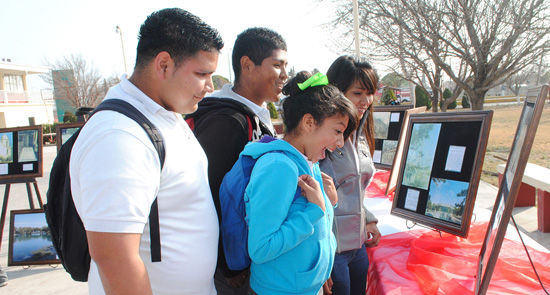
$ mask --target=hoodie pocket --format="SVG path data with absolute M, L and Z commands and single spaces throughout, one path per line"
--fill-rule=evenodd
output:
M 304 272 L 297 272 L 295 276 L 296 281 L 296 285 L 297 291 L 309 290 L 314 286 L 321 288 L 324 282 L 327 271 L 329 265 L 329 261 L 324 252 L 321 246 L 321 242 L 317 242 L 318 251 L 319 255 L 315 258 L 316 260 L 313 267 L 309 270 Z

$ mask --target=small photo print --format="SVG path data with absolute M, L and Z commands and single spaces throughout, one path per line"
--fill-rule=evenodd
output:
M 38 161 L 38 130 L 24 130 L 18 132 L 18 162 L 29 162 Z
M 431 181 L 429 191 L 428 201 L 425 215 L 428 216 L 458 224 L 461 224 L 464 212 L 466 197 L 468 192 L 469 184 L 470 183 L 439 178 L 432 178 Z
M 394 140 L 386 140 L 383 142 L 382 157 L 381 163 L 387 165 L 392 165 L 395 155 L 397 147 L 398 141 Z
M 13 163 L 13 132 L 6 132 L 4 133 L 0 133 L 0 163 Z
M 429 185 L 435 154 L 441 128 L 441 123 L 424 123 L 422 124 L 413 124 L 412 131 L 407 156 L 405 164 L 404 173 L 402 184 L 421 189 L 427 190 Z
M 390 117 L 391 113 L 389 112 L 374 112 L 373 114 L 375 137 L 377 139 L 387 139 L 390 121 Z
M 61 144 L 64 144 L 72 135 L 78 131 L 80 127 L 73 127 L 69 128 L 62 128 L 61 131 Z

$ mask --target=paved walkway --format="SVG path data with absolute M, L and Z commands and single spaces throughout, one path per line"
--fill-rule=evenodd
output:
M 52 267 L 48 266 L 35 266 L 25 269 L 20 266 L 15 266 L 7 267 L 8 255 L 9 227 L 9 210 L 28 209 L 29 206 L 25 184 L 13 184 L 9 195 L 8 212 L 6 223 L 4 229 L 0 253 L 0 265 L 6 268 L 9 278 L 9 282 L 7 286 L 0 288 L 0 294 L 21 295 L 39 294 L 43 295 L 56 294 L 68 294 L 75 295 L 88 293 L 87 284 L 73 281 L 65 271 L 61 265 Z M 515 208 L 514 213 L 516 220 L 522 231 L 522 232 L 541 244 L 545 249 L 550 249 L 550 234 L 544 234 L 537 231 L 536 215 L 536 208 L 531 207 L 525 208 Z M 48 178 L 53 160 L 56 154 L 56 146 L 44 146 L 44 177 L 37 179 L 38 184 L 42 199 L 45 203 L 48 184 Z M 498 189 L 484 182 L 480 182 L 476 205 L 488 209 L 492 208 Z M 35 206 L 38 206 L 35 196 Z

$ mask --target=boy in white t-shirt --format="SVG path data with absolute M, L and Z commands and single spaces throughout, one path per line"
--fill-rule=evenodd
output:
M 135 70 L 130 78 L 123 76 L 121 83 L 110 89 L 105 99 L 117 98 L 129 102 L 147 117 L 157 128 L 163 137 L 166 155 L 162 172 L 157 152 L 146 133 L 136 122 L 114 111 L 100 111 L 90 119 L 82 130 L 72 150 L 70 163 L 71 187 L 75 205 L 86 229 L 92 261 L 88 278 L 90 294 L 216 294 L 213 279 L 216 264 L 218 239 L 218 220 L 208 184 L 206 156 L 181 115 L 195 112 L 198 103 L 213 87 L 211 77 L 217 66 L 218 58 L 223 42 L 217 31 L 192 14 L 182 9 L 174 8 L 160 10 L 150 15 L 140 28 Z M 161 248 L 161 262 L 151 262 L 148 216 L 156 195 L 158 201 Z

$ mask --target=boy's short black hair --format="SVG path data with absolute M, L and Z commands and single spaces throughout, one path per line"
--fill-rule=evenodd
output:
M 217 30 L 211 27 L 196 16 L 185 10 L 178 8 L 169 8 L 157 11 L 148 16 L 144 23 L 141 26 L 138 38 L 139 40 L 137 48 L 136 69 L 143 68 L 161 52 L 165 51 L 169 53 L 177 68 L 186 58 L 193 56 L 200 51 L 220 51 L 224 45 L 223 41 Z
M 241 66 L 240 61 L 243 56 L 248 56 L 253 61 L 255 65 L 260 65 L 264 59 L 272 55 L 273 50 L 280 49 L 286 51 L 287 47 L 286 43 L 282 36 L 270 29 L 266 28 L 254 27 L 256 28 L 249 28 L 238 35 L 233 48 L 232 59 L 233 68 L 235 75 L 235 82 L 239 82 L 241 71 Z

